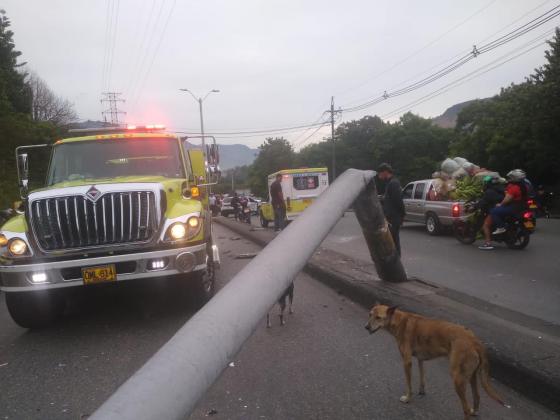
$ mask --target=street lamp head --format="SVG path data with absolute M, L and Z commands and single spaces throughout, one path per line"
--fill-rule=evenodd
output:
M 218 89 L 212 89 L 211 93 L 212 92 L 214 93 L 218 93 L 221 91 Z

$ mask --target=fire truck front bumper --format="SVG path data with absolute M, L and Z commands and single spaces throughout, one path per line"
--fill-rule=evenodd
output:
M 163 277 L 198 271 L 206 269 L 208 258 L 206 250 L 206 243 L 194 246 L 128 254 L 32 263 L 8 265 L 4 263 L 0 264 L 0 290 L 7 292 L 22 292 L 83 286 L 87 283 L 84 279 L 84 270 L 102 267 L 111 267 L 112 272 L 116 274 L 113 280 L 115 282 L 149 278 Z M 215 245 L 213 251 L 215 264 L 219 264 L 219 254 Z

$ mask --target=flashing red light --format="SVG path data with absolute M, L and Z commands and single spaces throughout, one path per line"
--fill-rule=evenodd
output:
M 150 124 L 142 126 L 132 124 L 128 124 L 126 128 L 128 130 L 162 130 L 166 128 L 165 125 L 161 124 Z
M 455 203 L 452 207 L 452 216 L 455 217 L 459 217 L 460 215 L 460 208 L 459 204 Z
M 532 217 L 532 213 L 530 212 L 525 212 L 523 215 L 524 219 L 531 219 Z

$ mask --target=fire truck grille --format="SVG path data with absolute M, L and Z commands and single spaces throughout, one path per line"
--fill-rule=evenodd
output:
M 35 200 L 30 205 L 31 222 L 34 234 L 38 244 L 42 250 L 47 251 L 115 245 L 127 243 L 139 243 L 151 241 L 157 230 L 158 217 L 155 196 L 153 192 L 143 191 L 141 192 L 120 192 L 103 194 L 94 202 L 81 195 L 59 197 Z

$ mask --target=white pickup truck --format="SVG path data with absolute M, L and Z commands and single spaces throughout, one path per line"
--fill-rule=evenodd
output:
M 403 200 L 406 212 L 404 221 L 421 223 L 425 225 L 427 232 L 431 235 L 436 235 L 442 232 L 446 227 L 451 228 L 455 220 L 464 218 L 465 216 L 463 207 L 464 203 L 460 201 L 452 201 L 442 198 L 436 193 L 432 179 L 411 182 L 404 187 L 403 192 Z

